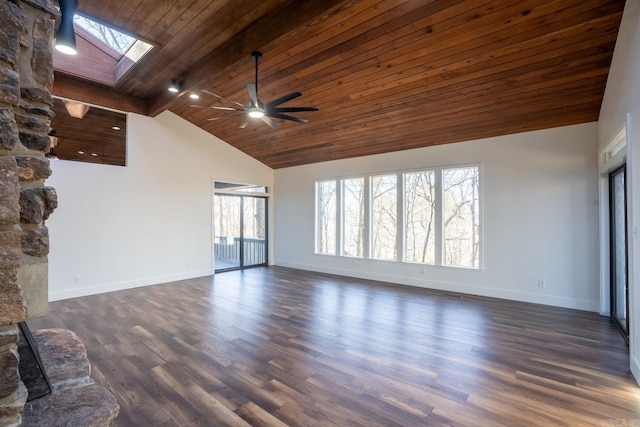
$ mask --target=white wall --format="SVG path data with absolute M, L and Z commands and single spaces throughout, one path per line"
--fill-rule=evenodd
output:
M 592 123 L 487 139 L 275 170 L 275 187 L 277 201 L 275 212 L 275 264 L 279 265 L 424 287 L 442 289 L 596 311 L 599 306 L 598 267 L 598 190 L 596 124 Z M 483 237 L 484 268 L 481 272 L 443 267 L 428 267 L 425 274 L 421 274 L 422 266 L 392 262 L 357 260 L 354 267 L 354 259 L 319 255 L 314 255 L 314 179 L 468 163 L 482 163 Z M 546 289 L 538 288 L 538 279 L 546 280 Z
M 628 113 L 631 125 L 627 129 L 627 182 L 629 242 L 628 254 L 629 264 L 630 322 L 630 344 L 631 368 L 636 379 L 640 379 L 640 243 L 638 239 L 638 229 L 640 222 L 640 139 L 638 135 L 640 123 L 640 1 L 627 1 L 624 12 L 607 84 L 598 124 L 598 139 L 600 149 L 604 148 L 617 131 L 625 122 Z M 608 288 L 608 281 L 602 285 Z
M 49 300 L 55 300 L 213 274 L 212 253 L 212 189 L 214 180 L 273 186 L 273 171 L 263 164 L 169 112 L 165 112 L 154 118 L 129 113 L 128 120 L 127 168 L 66 161 L 52 161 L 53 176 L 46 183 L 58 191 L 59 206 L 46 223 L 50 230 L 51 250 L 49 257 Z

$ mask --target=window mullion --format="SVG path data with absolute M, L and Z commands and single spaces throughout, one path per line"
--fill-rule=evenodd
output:
M 399 172 L 396 179 L 397 207 L 396 217 L 397 225 L 397 232 L 396 241 L 397 248 L 396 261 L 404 261 L 405 223 L 405 209 L 404 202 L 405 198 L 403 174 Z
M 371 258 L 371 213 L 372 209 L 371 186 L 371 176 L 364 176 L 364 220 L 363 253 L 363 257 L 367 259 Z
M 443 226 L 444 228 L 443 217 L 443 197 L 442 174 L 442 169 L 436 169 L 434 172 L 435 196 L 435 225 L 436 223 L 435 232 L 435 265 L 443 265 L 444 235 Z
M 336 242 L 336 246 L 335 255 L 342 255 L 343 249 L 343 224 L 342 222 L 344 205 L 343 200 L 343 193 L 342 189 L 343 181 L 341 180 L 336 180 Z
M 322 203 L 320 187 L 321 186 L 320 182 L 315 182 L 315 201 L 316 205 L 314 222 L 315 226 L 315 252 L 320 254 L 321 250 L 321 233 L 322 229 L 321 225 L 322 217 Z

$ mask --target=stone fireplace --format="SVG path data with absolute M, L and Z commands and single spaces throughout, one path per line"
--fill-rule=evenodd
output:
M 53 83 L 52 48 L 55 20 L 59 16 L 53 0 L 0 0 L 0 427 L 21 425 L 23 417 L 41 421 L 37 425 L 57 425 L 56 417 L 68 412 L 75 402 L 82 402 L 82 408 L 92 416 L 98 413 L 101 418 L 76 425 L 108 425 L 118 412 L 117 402 L 109 392 L 93 383 L 89 376 L 90 368 L 83 345 L 71 331 L 61 330 L 34 331 L 38 346 L 44 349 L 43 360 L 52 380 L 53 393 L 41 400 L 48 399 L 46 404 L 31 402 L 24 411 L 28 393 L 20 377 L 18 347 L 18 324 L 28 319 L 45 315 L 48 310 L 48 268 L 49 236 L 45 221 L 57 206 L 57 195 L 54 189 L 44 184 L 51 173 L 49 161 L 44 155 L 48 150 L 52 99 L 50 91 Z M 97 409 L 87 399 L 98 399 L 101 408 Z

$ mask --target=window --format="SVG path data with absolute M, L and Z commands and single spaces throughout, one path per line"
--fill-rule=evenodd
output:
M 480 166 L 462 166 L 398 173 L 321 181 L 316 182 L 316 253 L 367 258 L 379 260 L 450 266 L 477 269 L 481 266 L 480 223 L 481 207 L 480 190 Z
M 136 40 L 136 39 L 115 29 L 92 20 L 77 14 L 74 17 L 74 23 L 80 26 L 94 37 L 123 56 Z
M 408 262 L 428 263 L 435 264 L 435 175 L 434 171 L 404 173 L 405 226 L 405 233 L 404 260 Z
M 78 40 L 77 47 L 79 55 L 83 60 L 72 60 L 54 51 L 53 58 L 53 63 L 56 70 L 69 74 L 82 77 L 109 86 L 115 86 L 120 80 L 129 71 L 152 49 L 153 45 L 145 42 L 130 34 L 125 33 L 111 26 L 76 13 L 74 17 L 74 29 L 75 35 Z
M 623 126 L 612 140 L 607 146 L 604 151 L 605 158 L 604 159 L 605 163 L 616 157 L 620 152 L 624 153 L 626 148 L 627 143 L 626 132 L 626 126 Z
M 337 218 L 336 213 L 336 181 L 324 181 L 317 183 L 316 187 L 317 215 L 317 225 L 316 252 L 322 254 L 336 254 L 336 222 Z
M 479 245 L 479 171 L 477 167 L 462 168 L 442 170 L 443 182 L 443 197 L 444 201 L 443 214 L 444 236 L 444 248 L 443 265 L 479 268 L 479 263 L 478 255 Z
M 379 259 L 395 260 L 397 257 L 397 175 L 383 175 L 371 177 L 372 219 L 371 224 L 372 258 Z
M 343 191 L 342 189 L 344 210 L 343 217 L 343 248 L 342 252 L 344 256 L 364 257 L 364 236 L 365 232 L 364 213 L 364 208 L 365 182 L 364 178 L 342 179 Z
M 114 50 L 120 56 L 115 59 L 120 59 L 124 56 L 135 62 L 136 62 L 149 51 L 153 46 L 111 27 L 95 21 L 81 15 L 77 14 L 74 17 L 74 23 L 84 30 L 96 40 Z

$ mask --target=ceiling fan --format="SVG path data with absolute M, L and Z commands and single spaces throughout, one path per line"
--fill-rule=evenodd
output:
M 251 83 L 247 83 L 247 88 L 249 93 L 250 103 L 246 108 L 244 105 L 221 96 L 207 90 L 203 90 L 203 92 L 223 100 L 236 104 L 243 108 L 191 105 L 191 107 L 231 111 L 238 111 L 245 112 L 248 116 L 246 120 L 239 128 L 245 128 L 252 118 L 259 118 L 273 129 L 279 129 L 276 123 L 273 119 L 279 119 L 293 121 L 301 123 L 306 123 L 309 121 L 284 113 L 315 111 L 319 111 L 319 108 L 315 106 L 307 107 L 278 107 L 281 105 L 303 95 L 299 92 L 293 92 L 264 104 L 258 97 L 258 62 L 262 57 L 262 53 L 258 51 L 253 51 L 251 55 L 255 62 L 255 84 Z M 218 120 L 222 117 L 215 117 L 207 120 Z

